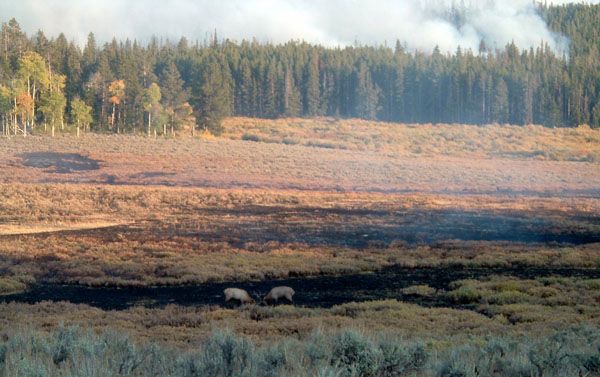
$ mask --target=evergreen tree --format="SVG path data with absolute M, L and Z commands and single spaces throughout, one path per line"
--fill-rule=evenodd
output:
M 356 73 L 356 91 L 355 98 L 356 105 L 355 116 L 365 119 L 376 119 L 380 107 L 379 102 L 380 89 L 372 82 L 371 75 L 365 63 L 361 63 Z
M 217 134 L 222 133 L 222 127 L 221 123 L 224 118 L 231 114 L 232 108 L 231 77 L 227 72 L 227 68 L 222 66 L 216 59 L 212 59 L 203 68 L 199 75 L 200 79 L 195 83 L 196 87 L 194 89 L 198 96 L 194 98 L 200 124 L 205 129 Z
M 174 108 L 188 101 L 189 99 L 189 94 L 188 90 L 184 89 L 184 83 L 176 66 L 173 62 L 170 62 L 162 72 L 160 76 L 160 84 L 162 96 L 162 102 L 165 107 L 170 107 Z
M 319 73 L 319 67 L 318 56 L 316 52 L 313 52 L 307 65 L 306 64 L 304 79 L 305 86 L 304 103 L 304 115 L 309 116 L 313 116 L 322 115 L 321 108 Z

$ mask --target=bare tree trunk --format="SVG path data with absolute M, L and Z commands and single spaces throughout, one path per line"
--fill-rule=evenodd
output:
M 166 138 L 167 132 L 166 124 L 163 124 L 163 136 L 165 136 Z
M 104 89 L 102 93 L 101 111 L 100 122 L 99 122 L 101 127 L 103 127 L 105 126 L 106 116 L 106 105 L 105 94 Z
M 35 126 L 35 102 L 36 84 L 34 80 L 33 84 L 32 97 L 32 113 L 31 124 L 32 130 Z
M 32 100 L 31 110 L 31 114 L 33 114 L 35 106 L 34 101 L 35 103 L 35 100 L 31 94 L 32 93 L 31 86 L 31 82 L 29 77 L 27 80 L 27 94 L 31 96 Z M 26 120 L 25 123 L 25 129 L 26 127 Z
M 17 136 L 17 121 L 18 123 L 17 116 L 17 100 L 15 96 L 14 101 L 14 116 L 13 121 L 14 135 Z
M 148 129 L 147 134 L 148 132 L 148 137 L 150 137 L 151 131 L 151 112 L 148 112 Z
M 81 136 L 80 135 L 80 125 L 78 120 L 77 125 L 77 137 Z
M 111 130 L 113 130 L 115 125 L 115 114 L 116 106 L 114 102 L 113 105 L 113 106 L 111 118 Z

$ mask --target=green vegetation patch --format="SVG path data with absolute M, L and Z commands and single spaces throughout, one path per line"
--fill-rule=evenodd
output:
M 27 290 L 27 284 L 14 278 L 0 278 L 0 295 L 6 295 L 18 293 Z

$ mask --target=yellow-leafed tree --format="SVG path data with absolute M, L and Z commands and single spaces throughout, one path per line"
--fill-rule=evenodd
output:
M 112 105 L 111 125 L 111 129 L 114 129 L 115 123 L 115 119 L 116 109 L 122 102 L 125 95 L 125 84 L 124 80 L 115 80 L 110 84 L 108 88 L 108 92 L 110 96 L 109 101 Z

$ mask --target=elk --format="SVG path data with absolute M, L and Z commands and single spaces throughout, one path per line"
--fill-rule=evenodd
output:
M 237 288 L 228 288 L 223 291 L 225 298 L 225 304 L 233 300 L 234 300 L 240 303 L 240 305 L 249 304 L 255 303 L 255 300 L 249 295 L 247 291 Z
M 276 287 L 271 290 L 263 299 L 263 303 L 267 304 L 276 303 L 282 298 L 286 299 L 289 303 L 293 303 L 293 296 L 295 293 L 294 289 L 284 286 L 279 286 L 281 287 Z

